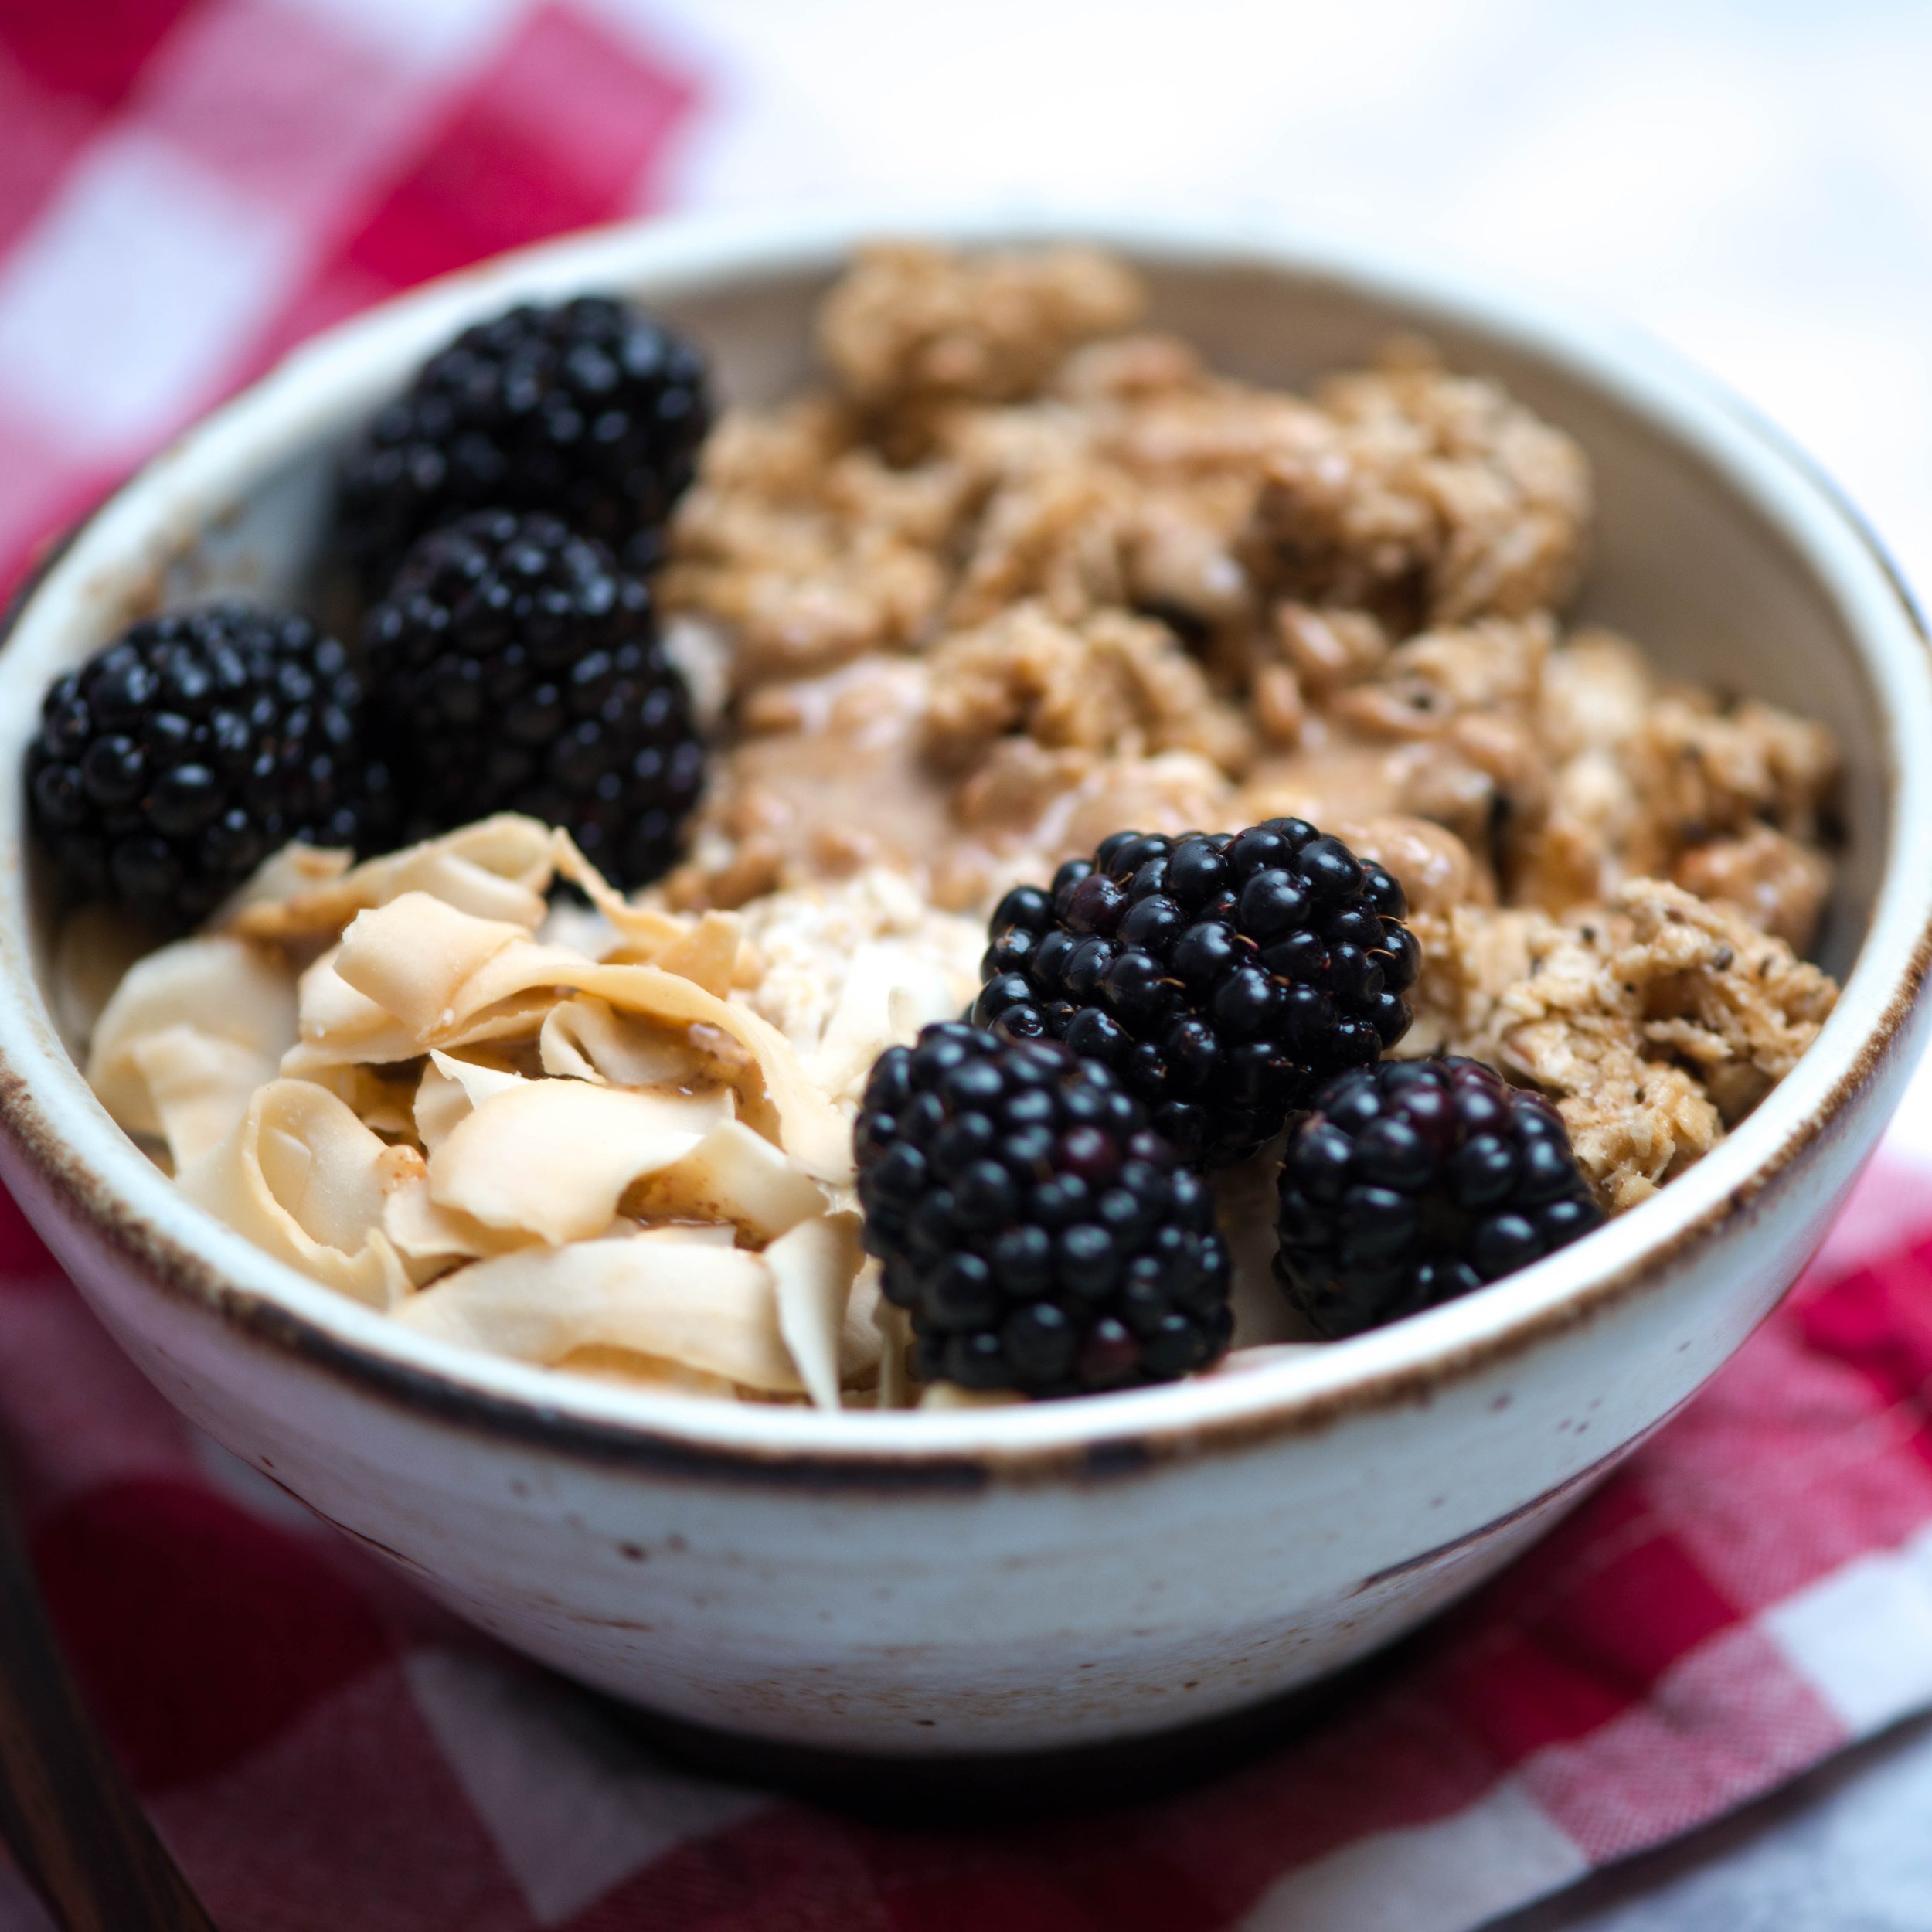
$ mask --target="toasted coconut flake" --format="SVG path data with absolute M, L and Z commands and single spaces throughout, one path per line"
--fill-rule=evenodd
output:
M 533 1041 L 539 1037 L 544 1021 L 554 1003 L 553 993 L 532 990 L 477 1012 L 457 1026 L 439 1031 L 432 1046 L 452 1052 L 497 1043 L 507 1045 Z
M 777 1114 L 781 1145 L 813 1177 L 839 1185 L 849 1183 L 854 1175 L 849 1121 L 808 1077 L 795 1050 L 781 1034 L 749 1008 L 712 995 L 694 982 L 655 968 L 618 966 L 595 968 L 578 983 L 582 990 L 595 992 L 617 1007 L 628 1006 L 667 1022 L 713 1026 L 750 1053 L 762 1077 L 764 1092 Z
M 421 1172 L 421 1157 L 411 1149 L 389 1147 L 334 1095 L 310 1083 L 280 1078 L 259 1088 L 243 1117 L 223 1139 L 179 1174 L 181 1191 L 269 1253 L 352 1298 L 379 1308 L 389 1307 L 409 1290 L 410 1277 L 382 1227 L 386 1199 Z
M 741 1233 L 756 1245 L 774 1240 L 807 1219 L 825 1213 L 830 1204 L 825 1189 L 807 1176 L 774 1144 L 734 1118 L 721 1123 L 685 1156 L 639 1182 L 625 1196 L 625 1207 L 645 1219 L 718 1224 Z
M 720 998 L 728 995 L 733 981 L 740 946 L 740 922 L 734 913 L 708 910 L 694 927 L 668 946 L 651 963 L 692 981 Z
M 87 1071 L 90 1083 L 112 1117 L 128 1132 L 154 1135 L 164 1131 L 162 1120 L 134 1050 L 142 1038 L 179 1027 L 189 1028 L 213 1041 L 233 1043 L 271 1066 L 296 1039 L 296 995 L 291 973 L 275 956 L 235 938 L 216 935 L 182 940 L 151 954 L 131 967 L 98 1019 Z
M 624 963 L 655 964 L 692 980 L 722 998 L 730 990 L 740 955 L 741 922 L 732 913 L 709 910 L 695 920 L 628 900 L 613 886 L 583 853 L 565 831 L 555 833 L 557 875 L 578 886 L 617 935 L 617 957 Z
M 554 839 L 549 828 L 536 821 L 516 814 L 500 814 L 371 863 L 373 869 L 389 866 L 387 875 L 378 874 L 379 905 L 410 891 L 423 891 L 459 910 L 534 929 L 544 917 L 554 869 Z
M 432 1199 L 426 1176 L 415 1176 L 389 1195 L 385 1206 L 383 1230 L 420 1284 L 465 1260 L 495 1257 L 536 1244 L 536 1237 L 522 1230 L 491 1228 L 460 1210 L 440 1205 Z
M 910 1403 L 912 1381 L 907 1366 L 912 1337 L 909 1315 L 876 1291 L 879 1264 L 869 1258 L 861 1277 L 861 1287 L 869 1275 L 875 1287 L 868 1314 L 879 1340 L 879 1363 L 876 1396 L 877 1406 L 883 1410 L 903 1409 Z M 855 1290 L 853 1299 L 855 1306 L 860 1298 Z
M 651 1087 L 687 1082 L 711 1057 L 691 1041 L 688 1028 L 671 1032 L 615 1012 L 607 1001 L 583 995 L 562 1002 L 549 1010 L 539 1037 L 541 1062 L 546 1073 L 615 1087 Z
M 795 1049 L 777 1029 L 747 1006 L 719 997 L 689 978 L 653 965 L 599 964 L 566 950 L 519 940 L 506 946 L 483 963 L 454 998 L 451 1024 L 456 1029 L 484 1009 L 539 987 L 566 988 L 598 997 L 614 1008 L 673 1027 L 709 1026 L 735 1041 L 750 1054 L 759 1072 L 762 1090 L 777 1114 L 780 1142 L 813 1177 L 838 1184 L 848 1184 L 854 1174 L 849 1120 L 808 1076 Z M 440 1033 L 430 1044 L 447 1046 L 451 1042 Z
M 878 1055 L 890 1045 L 910 1043 L 924 1024 L 954 1017 L 971 1001 L 972 988 L 961 989 L 952 974 L 909 947 L 887 941 L 864 944 L 854 955 L 819 1046 L 806 1063 L 812 1079 L 825 1092 L 855 1099 Z
M 154 948 L 155 938 L 118 907 L 91 903 L 77 907 L 60 923 L 47 989 L 63 1042 L 76 1060 L 85 1063 L 97 1023 L 117 988 L 136 963 Z
M 268 857 L 225 908 L 228 922 L 242 930 L 244 914 L 326 891 L 339 883 L 355 864 L 353 852 L 347 849 L 315 847 L 295 840 Z M 281 938 L 285 935 L 263 932 L 253 937 Z
M 675 1244 L 686 1244 L 695 1243 L 729 1247 L 738 1245 L 736 1230 L 727 1224 L 700 1224 L 678 1223 L 645 1227 L 627 1226 L 624 1230 L 639 1240 Z
M 557 876 L 578 886 L 619 935 L 622 944 L 637 957 L 650 962 L 692 930 L 692 920 L 652 906 L 636 904 L 626 899 L 585 856 L 567 832 L 560 828 L 554 833 L 553 857 Z
M 1015 1391 L 1002 1389 L 974 1390 L 947 1381 L 928 1384 L 922 1392 L 917 1406 L 921 1410 L 971 1410 L 1013 1406 L 1025 1402 L 1025 1397 Z
M 410 892 L 358 915 L 348 927 L 334 962 L 336 976 L 423 1037 L 447 1022 L 458 994 L 485 963 L 512 943 L 528 937 L 521 926 L 466 913 L 423 892 Z
M 328 938 L 340 932 L 359 911 L 384 905 L 409 892 L 423 892 L 458 911 L 533 930 L 545 915 L 546 893 L 553 873 L 554 841 L 549 828 L 519 814 L 501 814 L 330 876 L 327 869 L 342 855 L 332 853 L 303 855 L 301 848 L 275 856 L 248 886 L 229 919 L 230 929 L 245 937 L 287 944 Z
M 472 1111 L 472 1104 L 464 1086 L 444 1070 L 440 1063 L 444 1056 L 438 1053 L 424 1067 L 417 1087 L 412 1113 L 417 1135 L 427 1154 L 433 1155 L 457 1124 Z
M 453 992 L 447 1008 L 439 1020 L 436 1044 L 445 1044 L 440 1034 L 456 1030 L 484 1012 L 522 995 L 543 992 L 551 1004 L 577 986 L 579 976 L 605 969 L 573 948 L 521 938 L 483 959 L 467 979 Z
M 346 1104 L 363 1123 L 386 1138 L 412 1141 L 418 1138 L 413 1111 L 417 1078 L 415 1070 L 405 1063 L 393 1063 L 379 1067 L 352 1063 L 321 1070 L 313 1078 Z
M 682 1158 L 726 1116 L 730 1103 L 722 1090 L 700 1095 L 611 1089 L 571 1080 L 525 1081 L 490 1096 L 457 1124 L 429 1158 L 430 1198 L 495 1228 L 522 1229 L 553 1245 L 594 1237 L 609 1227 L 625 1189 L 638 1179 Z
M 764 1257 L 774 1279 L 780 1328 L 801 1379 L 817 1406 L 835 1410 L 841 1406 L 839 1393 L 843 1375 L 847 1309 L 853 1282 L 864 1257 L 859 1243 L 858 1215 L 845 1212 L 802 1222 L 767 1247 Z
M 472 1109 L 504 1091 L 529 1083 L 522 1075 L 507 1069 L 492 1066 L 441 1051 L 434 1051 L 430 1056 L 432 1066 L 459 1087 Z
M 840 1347 L 842 1371 L 847 1380 L 876 1372 L 880 1366 L 883 1349 L 877 1314 L 883 1303 L 880 1270 L 877 1263 L 863 1253 L 862 1247 L 847 1302 Z M 863 1226 L 853 1209 L 855 1237 Z
M 341 978 L 336 969 L 340 947 L 322 954 L 303 971 L 298 983 L 299 1041 L 284 1057 L 284 1072 L 296 1075 L 316 1067 L 414 1059 L 422 1050 L 413 1029 L 386 1011 L 379 1003 Z
M 587 1347 L 618 1349 L 677 1362 L 755 1389 L 793 1395 L 804 1388 L 781 1331 L 771 1272 L 761 1256 L 702 1242 L 617 1237 L 529 1250 L 467 1267 L 410 1298 L 396 1311 L 397 1320 L 444 1340 L 532 1362 L 553 1364 Z
M 740 1386 L 727 1379 L 681 1363 L 630 1350 L 597 1345 L 573 1351 L 554 1366 L 561 1371 L 624 1385 L 648 1386 L 655 1390 L 713 1400 L 739 1400 Z
M 483 1065 L 438 1051 L 431 1054 L 415 1092 L 413 1122 L 426 1151 L 434 1155 L 455 1127 L 486 1098 L 523 1083 L 521 1075 Z
M 250 1047 L 213 1036 L 191 1026 L 180 1025 L 138 1036 L 128 1051 L 145 1087 L 176 1173 L 221 1141 L 245 1115 L 255 1090 L 276 1077 L 275 1061 Z

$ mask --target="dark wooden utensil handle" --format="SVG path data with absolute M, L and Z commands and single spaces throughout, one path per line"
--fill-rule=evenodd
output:
M 80 1699 L 50 1629 L 10 1495 L 0 1479 L 0 1831 L 19 1867 L 41 1895 L 64 1932 L 215 1932 L 214 1927 L 150 1825 Z

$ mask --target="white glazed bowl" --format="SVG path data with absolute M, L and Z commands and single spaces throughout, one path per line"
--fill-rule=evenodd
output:
M 1005 1751 L 1117 1740 L 1234 1709 L 1318 1676 L 1389 1639 L 1495 1570 L 1699 1388 L 1777 1302 L 1823 1235 L 1896 1100 L 1923 1030 L 1932 883 L 1932 688 L 1924 643 L 1883 561 L 1828 487 L 1733 404 L 1641 343 L 1435 275 L 1243 229 L 1031 218 L 934 223 L 927 232 L 971 242 L 1078 233 L 1121 250 L 1148 274 L 1157 314 L 1231 372 L 1294 385 L 1364 355 L 1391 328 L 1419 328 L 1580 437 L 1594 457 L 1602 508 L 1586 611 L 1628 628 L 1669 668 L 1821 716 L 1848 747 L 1847 842 L 1824 958 L 1848 979 L 1839 1008 L 1804 1060 L 1735 1134 L 1655 1202 L 1508 1282 L 1387 1329 L 1253 1372 L 1099 1399 L 989 1411 L 880 1415 L 712 1404 L 569 1379 L 438 1345 L 298 1276 L 183 1202 L 106 1117 L 56 1036 L 46 995 L 46 933 L 24 866 L 20 786 L 0 790 L 0 1165 L 30 1216 L 142 1370 L 210 1434 L 474 1621 L 565 1672 L 682 1719 L 796 1744 L 907 1755 Z M 338 444 L 456 327 L 520 298 L 617 287 L 660 303 L 708 344 L 729 396 L 767 400 L 806 375 L 812 307 L 861 228 L 696 221 L 592 233 L 467 270 L 328 334 L 180 441 L 97 513 L 18 606 L 0 666 L 0 767 L 15 771 L 45 685 L 136 613 L 230 587 L 274 597 L 300 593 Z

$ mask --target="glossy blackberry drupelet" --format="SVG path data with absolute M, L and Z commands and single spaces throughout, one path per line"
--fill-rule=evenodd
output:
M 1481 1063 L 1454 1056 L 1387 1063 L 1347 1072 L 1326 1087 L 1291 1136 L 1280 1179 L 1280 1241 L 1274 1272 L 1289 1300 L 1325 1337 L 1349 1335 L 1438 1304 L 1528 1265 L 1600 1224 L 1603 1216 L 1577 1167 L 1561 1117 L 1543 1096 L 1512 1087 Z
M 68 896 L 117 903 L 158 930 L 181 932 L 200 923 L 270 854 L 292 838 L 328 846 L 377 849 L 386 830 L 386 772 L 362 759 L 363 686 L 343 646 L 300 616 L 226 604 L 140 622 L 49 690 L 26 764 L 30 820 Z
M 605 874 L 628 888 L 648 883 L 670 866 L 704 777 L 704 750 L 692 721 L 689 689 L 658 638 L 649 593 L 641 580 L 618 568 L 607 549 L 549 517 L 483 511 L 421 540 L 365 622 L 373 723 L 383 736 L 410 835 L 423 836 L 500 810 L 519 810 L 566 828 Z
M 339 509 L 341 539 L 369 596 L 381 594 L 406 551 L 423 535 L 478 508 L 545 511 L 612 547 L 634 570 L 647 571 L 658 561 L 663 523 L 692 475 L 696 454 L 713 420 L 705 364 L 699 349 L 663 322 L 609 297 L 587 296 L 554 306 L 523 305 L 465 331 L 422 368 L 407 392 L 380 413 L 345 461 Z
M 876 1063 L 855 1131 L 866 1249 L 883 1260 L 884 1294 L 911 1314 L 920 1377 L 1040 1396 L 1073 1395 L 1175 1379 L 1218 1358 L 1231 1333 L 1230 1264 L 1206 1182 L 1185 1168 L 1109 1070 L 1049 1042 L 1010 1043 L 963 1022 L 927 1026 L 914 1048 L 891 1047 Z
M 1303 820 L 1277 818 L 1233 835 L 1191 834 L 1179 839 L 1121 832 L 1103 842 L 1092 861 L 1069 861 L 1047 890 L 1022 886 L 1008 894 L 994 913 L 975 1019 L 1009 1038 L 1052 1037 L 1111 1067 L 1151 1111 L 1153 1124 L 1190 1157 L 1217 1164 L 1241 1158 L 1269 1139 L 1321 1081 L 1345 1067 L 1372 1063 L 1406 1031 L 1411 1015 L 1403 996 L 1420 963 L 1399 883 Z

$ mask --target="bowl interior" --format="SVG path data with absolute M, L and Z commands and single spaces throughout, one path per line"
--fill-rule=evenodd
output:
M 1613 335 L 1382 266 L 1118 226 L 1097 232 L 1142 268 L 1153 294 L 1153 323 L 1185 336 L 1225 372 L 1296 388 L 1366 359 L 1394 332 L 1423 332 L 1462 370 L 1497 377 L 1529 406 L 1576 435 L 1592 457 L 1598 499 L 1594 553 L 1577 617 L 1625 628 L 1666 672 L 1769 699 L 1828 723 L 1847 752 L 1841 863 L 1818 957 L 1841 978 L 1851 971 L 1898 865 L 1899 747 L 1931 717 L 1923 665 L 1902 668 L 1910 629 L 1881 570 L 1828 497 L 1786 453 L 1692 375 Z M 321 566 L 335 466 L 344 442 L 454 328 L 521 298 L 611 288 L 654 301 L 704 342 L 728 401 L 770 402 L 811 376 L 812 312 L 845 255 L 851 226 L 822 236 L 771 236 L 758 246 L 638 229 L 578 239 L 475 270 L 372 314 L 298 353 L 264 384 L 186 438 L 107 508 L 34 597 L 0 662 L 0 763 L 16 771 L 43 689 L 134 615 L 231 594 L 302 604 L 339 623 L 339 593 Z M 1642 1250 L 1645 1234 L 1628 1218 L 1508 1285 L 1408 1324 L 1407 1352 L 1468 1337 L 1532 1295 L 1560 1296 Z M 1828 1089 L 1829 1067 L 1810 1083 L 1795 1075 L 1718 1154 L 1637 1216 L 1661 1238 L 1734 1180 Z M 0 927 L 24 922 L 41 1002 L 48 1002 L 50 895 L 39 879 L 21 905 L 0 905 Z M 1842 1011 L 1828 1034 L 1842 1070 L 1872 1022 Z M 0 798 L 0 841 L 23 845 L 17 788 Z M 1895 665 L 1886 672 L 1869 632 L 1889 623 Z M 1050 231 L 1054 224 L 1012 223 L 961 238 Z M 1917 900 L 1895 907 L 1891 929 L 1917 932 Z M 1387 1332 L 1343 1348 L 1389 1355 Z M 1264 1376 L 1333 1376 L 1297 1362 Z M 343 1310 L 349 1330 L 367 1332 L 369 1318 Z M 964 1427 L 1007 1427 L 997 1411 Z

